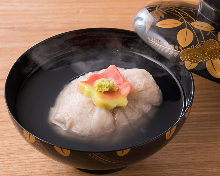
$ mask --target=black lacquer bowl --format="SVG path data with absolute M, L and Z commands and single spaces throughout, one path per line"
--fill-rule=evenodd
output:
M 192 75 L 183 66 L 174 64 L 168 61 L 145 44 L 134 32 L 117 29 L 86 29 L 68 32 L 50 38 L 36 45 L 23 54 L 15 63 L 10 71 L 6 81 L 5 92 L 5 96 L 7 105 L 15 126 L 23 137 L 34 147 L 41 152 L 55 159 L 71 165 L 77 168 L 93 172 L 101 171 L 106 172 L 122 168 L 147 157 L 156 152 L 171 140 L 181 127 L 188 116 L 193 98 L 194 87 Z M 49 126 L 48 121 L 48 113 L 50 108 L 54 103 L 56 98 L 63 86 L 81 74 L 106 68 L 111 64 L 125 68 L 140 68 L 145 69 L 151 73 L 162 91 L 163 95 L 163 102 L 154 116 L 145 126 L 143 132 L 138 132 L 136 136 L 129 140 L 119 142 L 115 144 L 109 143 L 104 146 L 76 141 L 70 138 L 65 138 Z

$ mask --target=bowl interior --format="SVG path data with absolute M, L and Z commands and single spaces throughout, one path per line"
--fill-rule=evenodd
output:
M 136 50 L 126 41 L 135 42 L 130 39 L 121 30 L 119 34 L 115 35 L 107 30 L 107 35 L 101 31 L 92 35 L 87 32 L 82 35 L 71 32 L 62 34 L 49 39 L 35 46 L 22 55 L 12 68 L 7 79 L 5 93 L 7 104 L 14 119 L 25 129 L 35 136 L 49 143 L 69 149 L 85 151 L 108 151 L 131 147 L 150 141 L 170 129 L 183 115 L 187 104 L 187 98 L 191 101 L 184 91 L 184 87 L 179 82 L 169 69 L 158 63 L 153 61 L 155 54 L 150 48 L 147 48 L 149 54 L 144 57 L 136 53 Z M 129 138 L 113 143 L 109 142 L 106 146 L 86 141 L 76 140 L 72 138 L 66 137 L 52 128 L 48 121 L 48 114 L 49 110 L 54 104 L 56 98 L 65 85 L 82 74 L 106 68 L 112 64 L 124 68 L 138 68 L 145 69 L 150 72 L 162 91 L 163 97 L 163 103 L 157 110 L 151 119 Z M 183 72 L 182 67 L 176 66 L 174 74 Z M 190 78 L 186 82 L 190 85 Z M 140 40 L 135 35 L 135 40 Z M 182 77 L 180 73 L 178 79 Z M 189 76 L 187 73 L 183 76 Z

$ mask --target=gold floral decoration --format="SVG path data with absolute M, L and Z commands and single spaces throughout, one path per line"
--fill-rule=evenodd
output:
M 185 61 L 185 67 L 189 70 L 194 68 L 199 64 L 197 63 L 193 63 L 189 61 Z
M 215 60 L 219 58 L 220 54 L 220 47 L 217 41 L 212 39 L 206 40 L 203 44 L 198 46 L 194 48 L 188 48 L 182 51 L 180 55 L 180 59 L 183 61 L 191 61 L 193 63 L 205 62 L 211 60 Z
M 101 153 L 89 153 L 88 156 L 92 159 L 102 163 L 112 164 L 116 165 L 114 164 L 120 164 L 123 162 L 114 159 Z
M 27 131 L 23 130 L 24 136 L 26 140 L 27 141 L 31 143 L 34 143 L 35 141 L 35 137 L 28 133 Z
M 216 60 L 211 60 L 207 62 L 206 63 L 206 67 L 208 71 L 213 77 L 220 78 L 220 60 L 218 59 Z
M 179 56 L 180 51 L 178 51 L 178 48 L 180 47 L 168 44 L 167 45 L 163 43 L 159 40 L 154 38 L 148 37 L 148 40 L 151 45 L 155 47 L 161 51 L 170 55 L 174 55 L 176 57 L 178 54 Z
M 126 155 L 130 152 L 131 149 L 129 147 L 128 149 L 120 150 L 115 153 L 120 157 L 122 157 Z
M 172 129 L 167 132 L 166 133 L 166 139 L 169 140 L 173 135 L 176 129 L 176 127 L 175 125 Z
M 193 34 L 189 29 L 185 28 L 181 30 L 180 30 L 177 35 L 177 40 L 179 44 L 183 47 L 187 47 L 193 40 Z
M 70 150 L 62 148 L 55 146 L 54 145 L 54 149 L 61 155 L 66 157 L 70 155 Z
M 153 11 L 152 10 L 151 14 L 154 18 L 156 21 L 160 20 L 160 18 L 164 18 L 164 15 L 162 11 L 161 13 L 161 11 L 157 9 Z
M 180 25 L 183 23 L 178 20 L 174 19 L 166 19 L 164 20 L 163 20 L 157 23 L 156 26 L 160 27 L 161 28 L 172 28 L 180 26 Z
M 145 30 L 146 32 L 150 29 L 153 22 L 155 19 L 157 21 L 161 19 L 159 18 L 164 18 L 164 14 L 163 11 L 160 10 L 160 8 L 156 7 L 156 9 L 150 13 L 151 15 L 152 16 L 148 16 L 146 23 L 146 27 Z
M 191 23 L 192 26 L 200 30 L 207 31 L 213 31 L 215 28 L 209 24 L 205 22 L 197 21 L 195 21 Z
M 177 28 L 178 32 L 176 37 L 179 47 L 173 47 L 173 45 L 167 46 L 167 44 L 160 43 L 160 41 L 156 39 L 152 38 L 148 38 L 149 43 L 163 52 L 168 52 L 168 47 L 170 51 L 173 51 L 168 54 L 175 56 L 175 57 L 180 54 L 180 59 L 184 62 L 187 69 L 192 69 L 196 67 L 201 62 L 205 62 L 207 70 L 213 77 L 220 78 L 220 35 L 220 30 L 216 37 L 215 32 L 215 27 L 205 22 L 194 19 L 187 11 L 191 11 L 195 15 L 195 9 L 191 9 L 186 7 L 185 8 L 181 7 L 169 7 L 163 8 L 158 6 L 155 10 L 150 13 L 157 21 L 156 26 L 164 29 Z M 163 19 L 160 21 L 158 21 L 161 17 L 164 18 L 164 14 L 168 14 L 168 13 L 177 17 L 177 19 Z M 212 39 L 205 39 L 208 35 L 212 35 Z M 198 37 L 199 33 L 202 37 L 202 42 Z M 193 40 L 196 44 L 194 45 Z
M 203 44 L 198 46 L 194 48 L 188 48 L 182 51 L 180 55 L 180 59 L 185 62 L 185 65 L 187 69 L 191 69 L 196 67 L 197 66 L 199 62 L 204 62 L 206 63 L 206 67 L 208 71 L 213 77 L 220 78 L 220 59 L 219 61 L 220 53 L 220 48 L 219 44 L 216 40 L 212 39 L 206 40 Z

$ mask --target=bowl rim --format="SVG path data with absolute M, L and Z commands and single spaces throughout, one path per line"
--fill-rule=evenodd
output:
M 8 112 L 11 118 L 16 124 L 18 126 L 24 131 L 28 132 L 29 134 L 33 136 L 38 140 L 48 145 L 55 146 L 62 148 L 63 148 L 62 146 L 58 145 L 56 145 L 41 138 L 33 134 L 24 128 L 16 119 L 10 110 L 8 102 L 6 93 L 6 89 L 8 82 L 8 78 L 16 64 L 23 58 L 23 56 L 33 49 L 39 45 L 43 44 L 48 41 L 57 37 L 68 34 L 68 33 L 93 32 L 97 31 L 102 32 L 102 31 L 107 32 L 111 32 L 115 31 L 116 32 L 129 33 L 138 37 L 136 38 L 140 37 L 133 31 L 124 29 L 116 28 L 85 28 L 81 29 L 73 30 L 57 34 L 43 40 L 37 43 L 28 49 L 21 55 L 18 58 L 12 65 L 5 79 L 4 96 L 5 101 Z M 120 150 L 136 148 L 151 143 L 156 140 L 163 136 L 175 126 L 183 119 L 185 115 L 190 109 L 192 105 L 194 97 L 195 88 L 194 84 L 194 80 L 191 72 L 190 72 L 185 68 L 189 75 L 190 80 L 192 89 L 191 92 L 190 102 L 186 108 L 184 104 L 183 103 L 183 107 L 179 117 L 170 127 L 158 135 L 150 139 L 139 143 L 135 145 L 131 145 L 125 148 L 121 148 L 110 150 L 92 151 L 94 150 L 80 150 L 78 149 L 64 148 L 73 151 L 84 152 L 92 153 L 109 152 L 115 152 Z M 158 65 L 162 65 L 167 69 L 165 70 L 169 70 L 170 69 L 163 64 L 156 60 L 152 59 L 141 53 L 133 52 L 131 52 L 146 58 L 152 61 L 157 63 L 155 64 L 161 63 Z M 171 70 L 169 73 L 171 72 L 171 74 L 177 83 L 180 88 L 183 89 L 180 83 L 177 78 L 173 75 Z M 181 91 L 182 96 L 184 103 L 185 101 L 185 96 L 183 91 Z

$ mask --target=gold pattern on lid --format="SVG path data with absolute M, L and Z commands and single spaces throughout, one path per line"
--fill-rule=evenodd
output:
M 198 9 L 194 7 L 184 6 L 179 6 L 179 4 L 168 3 L 163 2 L 156 5 L 147 6 L 146 9 L 151 13 L 148 16 L 146 23 L 146 37 L 145 41 L 157 51 L 168 59 L 175 59 L 174 57 L 181 58 L 178 61 L 180 65 L 186 64 L 184 65 L 188 70 L 195 69 L 193 72 L 209 79 L 212 77 L 215 78 L 220 78 L 220 31 L 213 25 L 208 23 L 208 21 L 198 20 L 197 15 Z M 153 25 L 149 19 L 153 19 L 151 18 L 155 19 Z M 152 27 L 151 31 L 148 29 Z
M 220 60 L 218 59 L 216 60 L 211 60 L 207 62 L 206 63 L 206 67 L 208 71 L 213 77 L 220 78 Z
M 172 19 L 165 19 L 167 20 L 163 20 L 157 23 L 156 26 L 162 28 L 172 28 L 180 26 L 180 25 L 183 23 L 178 20 Z
M 176 126 L 173 127 L 173 128 L 166 133 L 166 139 L 169 140 L 173 135 L 176 129 Z
M 158 9 L 157 9 L 151 12 L 152 17 L 153 16 L 156 21 L 160 20 L 160 18 L 164 18 L 164 16 L 163 12 Z
M 185 67 L 189 70 L 194 68 L 199 64 L 197 63 L 193 63 L 189 61 L 185 61 Z
M 200 30 L 207 31 L 211 31 L 215 29 L 213 26 L 205 22 L 197 21 L 195 21 L 191 23 L 192 26 Z
M 129 147 L 128 149 L 116 151 L 116 154 L 120 157 L 122 157 L 126 155 L 130 152 L 131 149 Z
M 177 39 L 179 44 L 183 47 L 187 47 L 188 45 L 192 43 L 193 39 L 193 33 L 191 32 L 192 31 L 186 28 L 185 28 L 181 30 L 180 30 L 177 35 Z
M 31 143 L 34 143 L 35 141 L 35 137 L 28 133 L 27 131 L 23 130 L 24 135 L 26 140 L 27 141 Z
M 54 148 L 57 152 L 63 156 L 67 157 L 68 156 L 70 155 L 70 150 L 62 148 L 55 146 L 54 147 Z
M 148 43 L 161 52 L 171 55 L 175 57 L 180 56 L 180 59 L 185 63 L 185 67 L 190 70 L 196 68 L 200 62 L 205 62 L 207 71 L 215 78 L 220 78 L 220 43 L 220 31 L 217 32 L 214 26 L 206 22 L 199 21 L 194 17 L 197 11 L 195 8 L 183 7 L 176 7 L 168 3 L 165 5 L 158 4 L 157 6 L 151 6 L 155 9 L 151 13 L 152 17 L 156 20 L 156 26 L 163 29 L 168 29 L 175 28 L 177 31 L 177 35 L 176 37 L 178 44 L 174 43 L 163 42 L 157 37 L 147 37 Z M 147 28 L 146 33 L 149 29 L 150 23 Z M 171 19 L 171 15 L 173 18 Z
M 197 46 L 196 48 L 188 48 L 184 50 L 180 53 L 180 59 L 183 61 L 189 61 L 193 63 L 206 62 L 206 61 L 219 59 L 220 55 L 220 48 L 219 44 L 216 40 L 212 39 L 210 39 L 206 41 L 201 45 Z
M 173 46 L 175 45 L 171 45 L 169 44 L 165 45 L 164 43 L 157 39 L 148 37 L 148 39 L 147 37 L 149 43 L 156 48 L 162 52 L 166 53 L 170 55 L 174 55 L 176 57 L 178 54 L 179 56 L 180 51 L 177 50 L 179 49 L 175 49 L 177 48 Z M 180 47 L 176 46 L 179 48 L 181 48 L 181 45 Z

